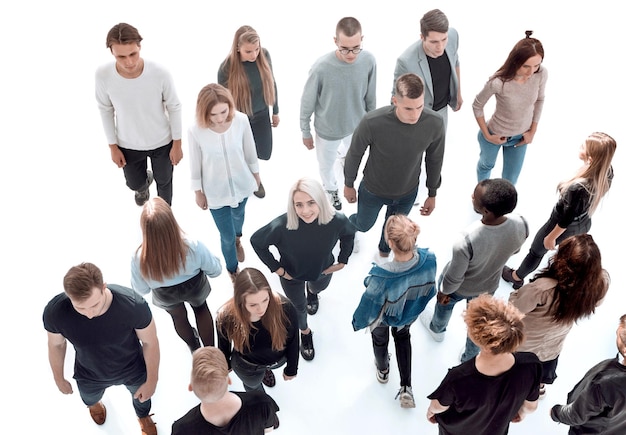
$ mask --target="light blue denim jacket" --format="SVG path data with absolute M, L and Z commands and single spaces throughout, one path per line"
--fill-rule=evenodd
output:
M 394 327 L 401 327 L 412 324 L 423 310 L 427 304 L 435 295 L 436 259 L 433 253 L 424 248 L 418 248 L 419 261 L 411 268 L 403 272 L 391 272 L 374 264 L 364 282 L 366 289 L 353 316 L 352 324 L 355 331 L 368 327 L 372 329 L 382 324 Z

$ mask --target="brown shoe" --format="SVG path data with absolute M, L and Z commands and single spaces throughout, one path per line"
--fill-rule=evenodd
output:
M 234 272 L 228 272 L 232 283 L 234 285 L 238 274 L 239 272 L 239 268 L 236 268 L 238 269 Z
M 237 259 L 240 263 L 245 261 L 245 253 L 242 245 L 241 244 L 241 237 L 236 237 L 236 253 Z
M 142 435 L 157 435 L 157 430 L 156 425 L 153 421 L 151 417 L 151 416 L 155 414 L 150 414 L 150 415 L 137 419 L 139 420 L 140 428 L 141 426 Z
M 97 425 L 101 425 L 105 423 L 106 419 L 106 409 L 102 402 L 100 401 L 93 405 L 88 407 L 91 417 Z

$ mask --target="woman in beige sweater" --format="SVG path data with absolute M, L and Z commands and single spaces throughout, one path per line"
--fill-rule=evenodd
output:
M 541 393 L 545 393 L 545 384 L 552 384 L 556 376 L 556 369 L 564 341 L 575 322 L 584 317 L 590 316 L 606 295 L 610 281 L 608 273 L 602 268 L 600 251 L 590 234 L 571 236 L 561 243 L 557 252 L 551 259 L 546 269 L 538 273 L 530 283 L 513 292 L 508 300 L 526 315 L 524 319 L 526 339 L 518 350 L 534 352 L 539 358 L 543 367 Z

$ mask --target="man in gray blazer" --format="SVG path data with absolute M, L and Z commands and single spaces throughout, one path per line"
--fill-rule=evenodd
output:
M 447 129 L 447 105 L 455 111 L 459 110 L 463 102 L 460 89 L 460 65 L 457 52 L 458 46 L 458 33 L 454 28 L 450 28 L 446 15 L 437 8 L 426 13 L 420 21 L 420 40 L 408 47 L 400 56 L 397 61 L 394 73 L 394 87 L 397 78 L 406 73 L 413 73 L 418 75 L 424 80 L 425 86 L 424 96 L 425 106 L 439 113 L 442 117 Z

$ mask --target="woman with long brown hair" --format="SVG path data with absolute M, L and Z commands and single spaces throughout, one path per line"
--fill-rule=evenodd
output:
M 259 34 L 250 26 L 245 25 L 236 30 L 230 52 L 218 69 L 218 83 L 229 89 L 233 96 L 236 109 L 248 115 L 255 141 L 258 159 L 269 160 L 272 152 L 272 145 L 273 141 L 271 127 L 277 127 L 280 121 L 276 86 L 269 52 L 261 46 Z M 254 195 L 262 198 L 266 193 L 261 185 Z M 270 121 L 269 106 L 272 106 L 272 115 Z
M 206 300 L 211 290 L 207 277 L 217 277 L 222 269 L 220 262 L 203 243 L 187 236 L 179 226 L 168 203 L 159 197 L 151 199 L 144 204 L 140 220 L 143 239 L 131 262 L 131 283 L 134 290 L 143 295 L 152 291 L 153 304 L 167 311 L 172 318 L 176 332 L 192 352 L 200 347 L 214 345 L 214 332 L 213 319 Z M 197 328 L 192 327 L 187 316 L 186 303 L 190 304 L 195 316 Z
M 276 384 L 272 370 L 287 364 L 282 374 L 285 380 L 296 378 L 299 358 L 299 347 L 297 315 L 294 307 L 288 300 L 273 292 L 265 276 L 259 270 L 252 268 L 245 268 L 238 274 L 234 284 L 234 295 L 219 310 L 216 323 L 218 335 L 218 346 L 226 357 L 229 366 L 242 381 L 246 391 L 259 390 L 264 391 L 263 384 L 272 387 Z
M 600 250 L 590 234 L 581 234 L 568 238 L 560 244 L 557 252 L 550 260 L 547 268 L 539 272 L 530 283 L 513 292 L 508 300 L 526 315 L 524 319 L 526 339 L 518 350 L 533 352 L 538 356 L 543 365 L 542 388 L 542 395 L 545 391 L 545 384 L 552 384 L 556 376 L 558 358 L 567 335 L 575 323 L 582 318 L 590 316 L 606 295 L 610 281 L 608 274 L 602 267 Z

